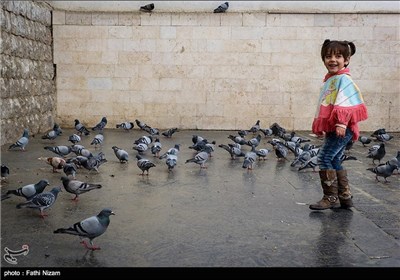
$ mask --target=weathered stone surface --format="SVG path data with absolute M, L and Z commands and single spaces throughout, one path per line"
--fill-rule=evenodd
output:
M 1 52 L 0 58 L 1 62 L 1 77 L 0 81 L 1 99 L 1 145 L 14 141 L 19 137 L 24 128 L 28 128 L 32 135 L 42 132 L 50 128 L 53 124 L 56 111 L 55 104 L 56 99 L 52 47 L 51 14 L 50 7 L 43 3 L 37 3 L 29 1 L 2 1 L 1 18 L 0 22 L 2 33 L 0 46 Z

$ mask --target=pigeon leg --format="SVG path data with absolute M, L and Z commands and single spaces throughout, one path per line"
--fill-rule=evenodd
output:
M 91 249 L 93 251 L 102 249 L 98 246 L 96 246 L 94 245 L 92 240 L 89 241 L 91 245 L 92 246 L 88 248 Z
M 79 199 L 78 195 L 74 195 L 76 196 L 70 200 L 72 200 L 77 202 Z
M 47 215 L 48 217 L 48 214 L 44 213 L 42 209 L 40 209 L 40 217 L 44 219 Z

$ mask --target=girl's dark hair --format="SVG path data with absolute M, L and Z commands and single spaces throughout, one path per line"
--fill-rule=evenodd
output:
M 344 41 L 340 41 L 334 40 L 332 41 L 328 39 L 326 39 L 323 44 L 321 50 L 321 57 L 324 62 L 324 57 L 329 54 L 335 53 L 339 53 L 343 55 L 346 59 L 351 57 L 351 56 L 355 54 L 356 50 L 356 48 L 353 42 Z

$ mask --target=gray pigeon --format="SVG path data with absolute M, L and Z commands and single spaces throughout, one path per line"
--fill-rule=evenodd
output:
M 116 128 L 124 129 L 126 131 L 130 130 L 134 128 L 134 123 L 132 122 L 123 122 L 119 124 L 116 124 Z
M 107 229 L 110 223 L 110 215 L 115 215 L 111 209 L 105 208 L 98 215 L 87 218 L 81 221 L 75 223 L 71 226 L 67 228 L 60 228 L 54 231 L 54 233 L 61 233 L 66 234 L 75 235 L 79 236 L 82 241 L 80 243 L 84 245 L 86 249 L 94 250 L 98 250 L 101 248 L 94 246 L 93 241 L 95 238 L 103 234 Z M 84 242 L 84 237 L 85 238 L 89 239 L 90 245 L 89 247 L 85 241 Z
M 46 186 L 50 185 L 49 184 L 48 180 L 44 179 L 41 180 L 35 184 L 29 184 L 14 190 L 8 190 L 5 195 L 4 197 L 2 194 L 1 200 L 5 199 L 10 198 L 9 194 L 12 194 L 18 196 L 23 197 L 27 200 L 30 200 L 36 195 L 43 192 Z
M 178 157 L 177 156 L 177 155 L 172 154 L 168 154 L 166 160 L 166 164 L 168 168 L 168 171 L 172 171 L 177 164 Z
M 26 208 L 40 209 L 40 216 L 43 218 L 48 215 L 44 213 L 44 210 L 52 206 L 55 202 L 57 198 L 58 193 L 61 191 L 61 187 L 59 185 L 58 187 L 54 187 L 50 192 L 44 192 L 40 193 L 35 196 L 30 200 L 26 202 L 15 205 L 17 209 Z
M 160 138 L 156 138 L 154 141 L 154 142 L 150 149 L 152 154 L 156 157 L 159 157 L 160 152 L 162 149 L 162 145 L 159 139 Z
M 72 180 L 69 178 L 65 176 L 64 175 L 61 179 L 63 185 L 66 191 L 76 196 L 72 199 L 74 200 L 78 200 L 79 195 L 90 191 L 95 189 L 99 189 L 102 188 L 102 184 L 96 184 L 83 182 L 78 180 Z
M 10 145 L 9 148 L 9 150 L 15 148 L 20 148 L 20 150 L 25 151 L 25 147 L 28 145 L 29 141 L 29 133 L 28 129 L 25 128 L 23 133 L 22 137 L 18 139 L 15 143 Z
M 254 169 L 254 165 L 256 161 L 257 157 L 257 155 L 255 151 L 255 146 L 252 146 L 252 150 L 246 153 L 244 159 L 242 166 L 242 168 L 244 168 L 248 170 L 250 170 Z
M 188 163 L 192 162 L 198 164 L 199 164 L 201 169 L 206 169 L 205 163 L 208 159 L 209 157 L 209 153 L 206 151 L 202 151 L 198 153 L 194 156 L 194 157 L 187 160 L 186 160 L 185 164 Z
M 106 117 L 102 117 L 101 121 L 92 128 L 93 131 L 103 131 L 103 130 L 107 124 L 107 119 Z
M 231 143 L 227 145 L 223 144 L 220 144 L 217 146 L 229 152 L 230 155 L 232 160 L 234 160 L 238 157 L 244 157 L 245 155 L 245 154 L 241 149 L 241 145 L 236 143 L 232 144 Z
M 166 158 L 169 154 L 178 155 L 180 150 L 180 144 L 175 144 L 173 148 L 168 149 L 168 151 L 161 155 L 159 158 L 160 159 Z
M 137 162 L 137 166 L 142 170 L 142 174 L 139 175 L 149 175 L 149 169 L 156 166 L 156 165 L 147 159 L 142 157 L 143 156 L 137 155 L 136 154 Z M 145 170 L 147 173 L 148 174 L 144 174 Z
M 53 140 L 57 138 L 58 136 L 62 135 L 62 131 L 60 127 L 57 123 L 55 123 L 52 130 L 47 131 L 41 138 L 44 139 Z
M 79 142 L 81 141 L 81 137 L 80 136 L 76 134 L 71 134 L 73 135 L 69 136 L 68 141 L 69 141 L 74 145 Z
M 101 146 L 102 146 L 102 145 L 104 141 L 104 137 L 102 132 L 98 132 L 100 133 L 96 135 L 95 136 L 91 143 L 89 144 L 91 145 L 95 145 L 95 149 L 97 149 L 98 145 Z
M 107 160 L 103 152 L 101 152 L 95 156 L 88 157 L 86 161 L 82 161 L 81 163 L 84 168 L 90 171 L 94 170 L 98 172 L 99 173 L 98 167 L 99 168 L 103 163 L 107 162 Z
M 390 160 L 384 164 L 379 164 L 379 165 L 372 168 L 370 168 L 366 169 L 376 174 L 376 180 L 379 181 L 378 177 L 384 177 L 386 183 L 390 181 L 387 181 L 387 177 L 390 177 L 393 173 L 394 170 L 398 168 L 397 161 L 397 160 L 392 159 Z
M 395 137 L 392 135 L 387 134 L 389 133 L 384 133 L 382 134 L 378 134 L 376 137 L 376 141 L 385 142 L 389 141 Z
M 358 139 L 361 144 L 365 147 L 366 145 L 371 143 L 372 139 L 370 137 L 364 136 L 359 136 L 359 138 Z
M 48 150 L 62 157 L 64 157 L 71 153 L 72 151 L 71 147 L 69 146 L 65 146 L 61 145 L 63 146 L 45 146 L 44 149 L 47 150 Z
M 164 136 L 168 138 L 171 138 L 174 133 L 178 131 L 178 128 L 171 128 L 161 133 Z
M 124 163 L 128 162 L 129 156 L 128 152 L 116 146 L 113 146 L 112 148 L 116 156 L 120 162 L 120 163 Z
M 214 13 L 223 13 L 227 11 L 229 7 L 229 3 L 227 2 L 226 2 L 222 4 L 215 9 L 214 8 Z
M 311 158 L 299 167 L 298 170 L 299 171 L 306 169 L 310 169 L 310 168 L 315 172 L 317 171 L 314 169 L 318 167 L 318 156 L 314 156 Z
M 67 176 L 72 176 L 73 180 L 74 179 L 76 178 L 77 166 L 75 163 L 71 162 L 69 163 L 65 163 L 65 165 L 63 167 L 63 171 L 66 175 Z
M 368 153 L 367 158 L 372 158 L 373 165 L 374 164 L 376 163 L 373 161 L 378 160 L 380 164 L 380 162 L 386 154 L 385 145 L 386 144 L 382 143 L 379 145 L 374 145 L 370 148 Z
M 260 129 L 260 120 L 257 120 L 255 124 L 249 129 L 249 133 L 250 132 L 254 134 L 256 134 Z M 243 137 L 245 136 L 240 135 Z
M 79 134 L 80 135 L 85 134 L 83 135 L 87 135 L 86 136 L 90 134 L 89 130 L 77 119 L 75 119 L 75 124 L 74 126 L 77 131 Z
M 154 9 L 155 8 L 154 3 L 150 3 L 140 7 L 140 11 L 145 12 L 152 12 Z

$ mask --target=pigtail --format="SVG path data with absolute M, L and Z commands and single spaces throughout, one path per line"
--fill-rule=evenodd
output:
M 356 48 L 354 43 L 353 42 L 343 41 L 343 43 L 344 43 L 348 46 L 350 51 L 349 54 L 350 57 L 354 55 L 356 51 Z
M 349 48 L 350 46 L 351 54 L 350 53 L 351 57 L 353 55 L 356 53 L 356 48 L 354 43 L 352 42 L 348 42 Z

